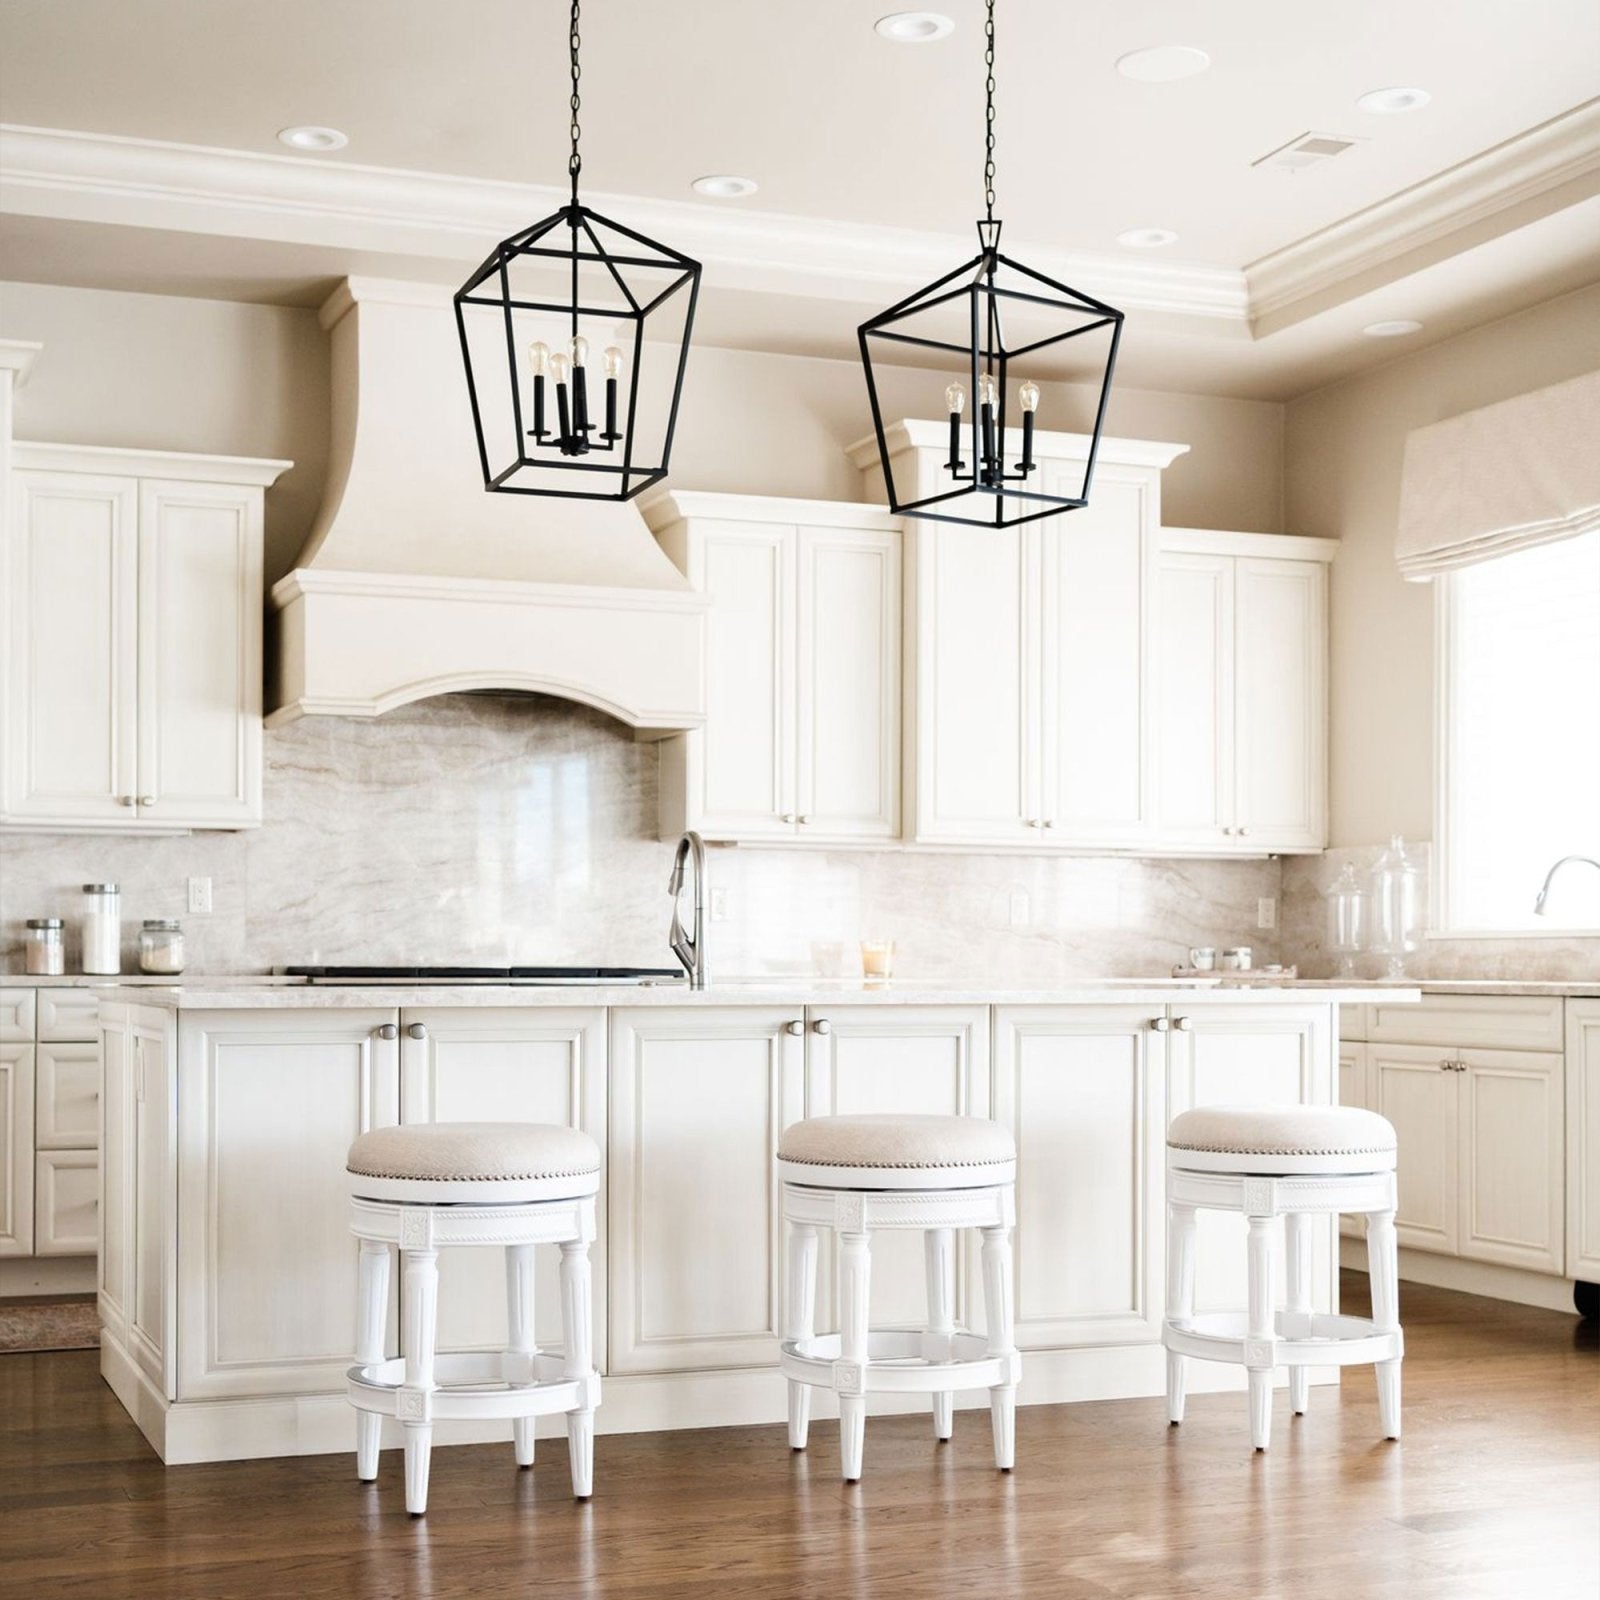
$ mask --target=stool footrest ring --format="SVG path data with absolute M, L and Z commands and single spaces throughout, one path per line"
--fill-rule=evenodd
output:
M 1255 1367 L 1315 1365 L 1356 1365 L 1400 1359 L 1403 1355 L 1403 1335 L 1400 1329 L 1381 1330 L 1371 1319 L 1339 1314 L 1280 1311 L 1275 1314 L 1273 1335 L 1267 1340 L 1250 1339 L 1245 1312 L 1218 1312 L 1199 1314 L 1182 1324 L 1169 1320 L 1163 1323 L 1162 1344 L 1176 1354 Z
M 840 1334 L 825 1334 L 799 1341 L 785 1341 L 780 1348 L 780 1367 L 785 1378 L 819 1387 L 851 1393 L 932 1393 L 1016 1385 L 1020 1378 L 1021 1357 L 1017 1351 L 990 1355 L 985 1338 L 964 1331 L 940 1336 L 941 1343 L 947 1340 L 954 1359 L 931 1361 L 925 1358 L 926 1334 L 913 1330 L 870 1330 L 868 1337 L 868 1361 L 861 1365 L 842 1363 Z M 841 1365 L 853 1368 L 848 1386 L 840 1384 Z
M 561 1356 L 510 1352 L 472 1352 L 437 1355 L 434 1363 L 436 1387 L 425 1392 L 406 1389 L 403 1357 L 347 1369 L 348 1398 L 360 1410 L 412 1421 L 445 1421 L 527 1417 L 591 1408 L 599 1404 L 599 1373 L 576 1377 L 566 1377 Z

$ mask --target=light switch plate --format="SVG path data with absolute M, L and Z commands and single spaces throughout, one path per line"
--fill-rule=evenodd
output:
M 213 908 L 212 881 L 210 877 L 190 877 L 187 881 L 187 912 L 192 915 L 203 915 L 210 914 Z
M 1259 930 L 1272 930 L 1276 928 L 1277 922 L 1277 903 L 1274 897 L 1260 897 L 1258 901 L 1258 909 L 1257 924 Z
M 714 923 L 728 921 L 730 914 L 730 891 L 726 888 L 713 887 L 710 892 L 710 920 Z

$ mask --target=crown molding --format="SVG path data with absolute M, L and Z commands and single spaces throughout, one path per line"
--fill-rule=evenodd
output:
M 1600 98 L 1596 98 L 1250 264 L 1245 270 L 1253 334 L 1261 338 L 1347 299 L 1600 192 Z
M 567 202 L 566 189 L 369 166 L 300 156 L 253 153 L 59 130 L 0 125 L 0 211 L 39 217 L 286 242 L 475 265 L 501 239 Z M 595 194 L 586 197 L 601 212 L 617 210 L 638 230 L 663 237 L 704 264 L 707 283 L 724 288 L 842 300 L 881 298 L 940 275 L 975 251 L 965 236 L 853 224 L 652 198 Z M 1129 308 L 1241 324 L 1248 312 L 1243 274 L 1205 265 L 1029 247 L 1028 255 L 1039 270 Z

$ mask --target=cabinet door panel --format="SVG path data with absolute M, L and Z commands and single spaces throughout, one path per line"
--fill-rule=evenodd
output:
M 1459 1243 L 1462 1256 L 1547 1272 L 1564 1270 L 1564 1197 L 1561 1177 L 1564 1159 L 1563 1056 L 1519 1051 L 1464 1050 L 1455 1053 L 1467 1070 L 1459 1074 L 1462 1208 Z
M 1043 707 L 1047 842 L 1057 844 L 1135 844 L 1147 834 L 1154 797 L 1150 761 L 1153 731 L 1149 711 L 1152 663 L 1145 605 L 1156 530 L 1149 502 L 1152 484 L 1107 468 L 1097 475 L 1091 504 L 1068 517 L 1044 522 L 1039 526 L 1043 576 Z M 1071 492 L 1082 482 L 1080 464 L 1047 465 L 1045 486 L 1053 492 Z
M 36 1256 L 71 1256 L 92 1255 L 96 1251 L 98 1228 L 98 1154 L 92 1150 L 40 1150 L 36 1166 L 35 1224 Z
M 100 1065 L 98 1044 L 40 1043 L 36 1048 L 36 1119 L 35 1142 L 37 1149 L 91 1149 L 98 1144 L 100 1117 Z
M 34 1046 L 9 1041 L 0 1045 L 0 1256 L 25 1256 L 33 1254 L 34 1152 Z
M 709 837 L 787 836 L 793 834 L 794 794 L 794 729 L 795 533 L 790 527 L 751 523 L 731 525 L 725 535 L 709 531 L 703 539 L 699 583 L 711 595 L 707 645 L 707 719 L 704 731 L 687 737 L 696 745 L 700 775 L 700 829 Z
M 1165 552 L 1159 557 L 1157 712 L 1158 813 L 1161 836 L 1165 843 L 1220 846 L 1233 816 L 1233 559 L 1223 556 Z
M 1443 1046 L 1368 1045 L 1372 1107 L 1395 1125 L 1397 1137 L 1397 1237 L 1403 1246 L 1452 1254 L 1457 1253 L 1459 1242 L 1459 1102 L 1457 1076 L 1442 1065 L 1456 1054 Z
M 173 1107 L 170 1079 L 169 1038 L 166 1032 L 140 1025 L 132 1032 L 133 1076 L 128 1125 L 128 1180 L 134 1228 L 129 1261 L 126 1340 L 129 1351 L 166 1398 L 173 1398 L 173 1264 L 169 1258 L 175 1184 L 172 1171 Z
M 1171 1049 L 1170 1110 L 1174 1113 L 1194 1105 L 1235 1103 L 1268 1104 L 1329 1104 L 1334 1094 L 1334 1052 L 1333 1007 L 1276 1007 L 1257 1009 L 1210 1004 L 1191 1013 L 1175 1015 Z M 1246 1224 L 1240 1215 L 1200 1212 L 1198 1222 L 1197 1310 L 1239 1309 L 1246 1305 Z M 1335 1294 L 1332 1220 L 1314 1225 L 1314 1292 L 1317 1309 L 1331 1309 Z
M 1565 1097 L 1566 1187 L 1566 1276 L 1592 1282 L 1600 1282 L 1600 999 L 1569 999 L 1566 1003 Z
M 995 530 L 923 525 L 917 529 L 917 762 L 915 836 L 924 840 L 1032 844 L 1038 839 L 1030 823 L 1040 818 L 1039 773 L 1038 541 L 1022 529 Z
M 97 1040 L 99 1030 L 98 1013 L 100 1000 L 92 993 L 79 990 L 41 988 L 37 993 L 38 1040 L 42 1042 L 92 1042 Z
M 605 1149 L 605 1014 L 601 1009 L 463 1010 L 408 1010 L 401 1015 L 401 1093 L 403 1122 L 535 1122 L 583 1128 Z M 504 1349 L 507 1341 L 505 1252 L 497 1247 L 467 1247 L 441 1253 L 438 1336 L 440 1349 Z M 562 1348 L 557 1249 L 537 1251 L 535 1329 L 541 1349 Z M 599 1234 L 592 1251 L 595 1329 L 602 1339 L 606 1327 L 604 1191 L 596 1203 Z M 409 1029 L 421 1024 L 425 1038 L 411 1039 Z
M 888 838 L 899 833 L 901 536 L 840 529 L 800 528 L 798 538 L 798 777 L 797 808 L 803 837 Z
M 133 1088 L 133 1037 L 124 1017 L 125 1007 L 112 1007 L 102 1036 L 101 1077 L 101 1181 L 104 1203 L 101 1215 L 98 1254 L 98 1308 L 102 1324 L 117 1338 L 125 1339 L 133 1223 L 128 1153 L 130 1110 Z
M 0 772 L 0 812 L 12 819 L 79 823 L 132 822 L 136 781 L 137 628 L 136 623 L 137 493 L 134 479 L 62 473 L 18 471 L 4 578 L 7 638 L 3 664 L 5 736 Z
M 1018 1344 L 1025 1349 L 1151 1341 L 1159 1339 L 1162 1302 L 1163 1135 L 1165 1124 L 1165 1053 L 1150 1026 L 1158 1011 L 1129 1007 L 1006 1007 L 995 1012 L 995 1114 L 1014 1131 L 1019 1153 L 1015 1271 Z
M 1326 842 L 1326 685 L 1326 566 L 1319 562 L 1239 559 L 1235 574 L 1236 820 L 1251 848 L 1321 848 Z
M 896 1113 L 989 1116 L 989 1016 L 983 1007 L 898 1007 L 813 1009 L 808 1037 L 806 1115 Z M 918 1231 L 885 1231 L 872 1236 L 871 1314 L 874 1326 L 924 1326 L 927 1321 L 923 1235 Z M 968 1237 L 957 1260 L 957 1316 L 970 1322 L 976 1314 Z M 832 1242 L 825 1233 L 819 1313 L 833 1317 Z M 827 1035 L 815 1031 L 822 1020 L 830 1027 Z
M 261 703 L 261 491 L 233 486 L 147 480 L 140 484 L 139 583 L 139 815 L 164 825 L 237 826 L 260 821 Z
M 781 1221 L 774 1157 L 781 1130 L 803 1113 L 803 1040 L 787 1031 L 799 1012 L 761 1008 L 637 1008 L 612 1011 L 610 1042 L 610 1369 L 613 1373 L 775 1365 L 781 1314 Z
M 179 1395 L 184 1398 L 342 1390 L 355 1339 L 356 1245 L 350 1234 L 345 1153 L 358 1132 L 398 1121 L 398 1052 L 395 1043 L 378 1038 L 378 1028 L 397 1019 L 392 1009 L 320 1014 L 186 1013 L 179 1062 Z M 291 1292 L 302 1284 L 316 1284 L 316 1293 Z

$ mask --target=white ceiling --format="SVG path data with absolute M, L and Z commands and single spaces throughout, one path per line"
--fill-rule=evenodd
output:
M 1359 338 L 1360 325 L 1385 316 L 1422 316 L 1427 338 L 1600 276 L 1600 147 L 1595 117 L 1528 135 L 1587 102 L 1600 78 L 1600 5 L 1594 0 L 1207 0 L 1126 0 L 1118 5 L 999 0 L 999 205 L 1011 247 L 1070 263 L 1091 292 L 1125 296 L 1136 380 L 1238 393 L 1288 393 L 1396 351 Z M 884 229 L 918 230 L 965 254 L 981 196 L 981 0 L 941 0 L 957 31 L 936 45 L 891 45 L 871 28 L 896 0 L 594 0 L 584 18 L 585 191 L 650 201 L 646 215 L 719 236 L 707 254 L 707 336 L 839 355 L 853 346 L 853 317 L 919 282 L 928 239 L 906 254 Z M 0 0 L 0 120 L 15 125 L 285 158 L 230 171 L 227 182 L 318 168 L 347 213 L 374 168 L 462 178 L 462 195 L 490 195 L 490 184 L 561 185 L 565 176 L 566 5 L 557 0 Z M 269 226 L 237 216 L 175 216 L 161 206 L 175 179 L 110 192 L 120 150 L 90 140 L 51 155 L 48 183 L 0 159 L 0 233 L 10 276 L 307 302 L 349 269 L 449 282 L 493 236 L 499 211 L 449 243 L 333 232 L 299 199 Z M 839 223 L 880 244 L 885 269 L 827 289 L 739 271 L 757 238 L 806 218 L 836 248 Z M 1166 41 L 1208 50 L 1211 71 L 1172 85 L 1129 82 L 1113 68 L 1121 53 Z M 1308 129 L 1364 139 L 1350 154 L 1293 178 L 1250 164 Z M 292 123 L 333 124 L 351 137 L 339 153 L 288 159 L 274 134 Z M 1389 118 L 1357 110 L 1362 91 L 1400 83 L 1430 90 L 1427 109 Z M 762 186 L 751 202 L 698 200 L 687 185 L 704 172 L 746 173 Z M 1178 243 L 1157 253 L 1120 251 L 1115 235 L 1137 225 L 1176 229 Z M 193 157 L 183 181 L 194 194 L 217 187 Z

